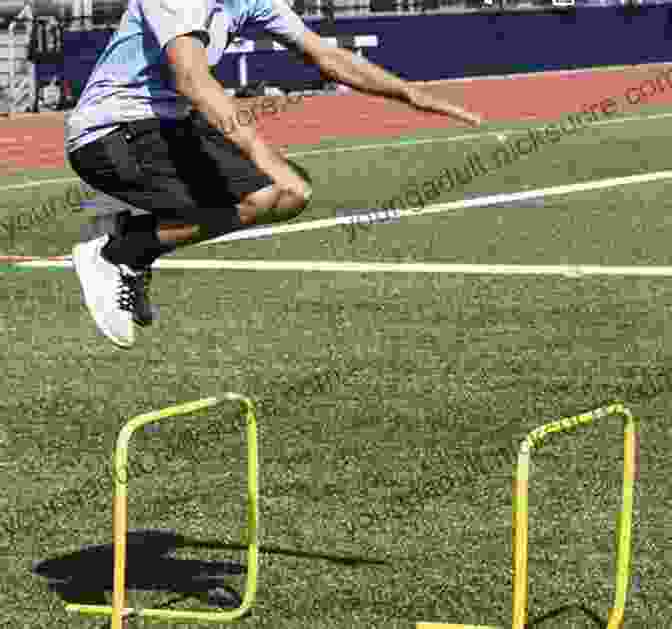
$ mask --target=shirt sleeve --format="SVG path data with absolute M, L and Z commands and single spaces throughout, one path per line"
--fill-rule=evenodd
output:
M 269 32 L 273 36 L 285 41 L 293 42 L 297 42 L 306 31 L 307 28 L 303 21 L 291 8 L 284 0 L 258 0 L 255 12 L 253 16 L 254 21 L 261 24 L 265 31 Z
M 162 50 L 175 38 L 182 35 L 194 34 L 200 37 L 206 46 L 209 44 L 208 21 L 209 16 L 207 0 L 142 0 L 141 5 L 144 17 L 149 28 L 155 36 Z

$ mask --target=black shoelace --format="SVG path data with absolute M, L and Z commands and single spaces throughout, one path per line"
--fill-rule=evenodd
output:
M 118 301 L 119 309 L 134 313 L 136 305 L 139 291 L 144 289 L 143 273 L 137 275 L 128 273 L 122 268 L 120 271 L 120 287 Z

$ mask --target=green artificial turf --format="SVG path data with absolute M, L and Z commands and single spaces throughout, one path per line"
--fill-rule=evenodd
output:
M 87 585 L 56 593 L 31 570 L 34 563 L 111 541 L 112 482 L 107 466 L 120 426 L 133 415 L 230 390 L 248 394 L 257 401 L 261 459 L 261 571 L 257 606 L 241 626 L 274 629 L 409 629 L 419 620 L 509 625 L 511 602 L 511 480 L 517 443 L 536 426 L 622 398 L 641 420 L 640 476 L 637 491 L 632 575 L 637 578 L 626 609 L 626 629 L 665 627 L 669 620 L 670 527 L 670 364 L 672 349 L 668 320 L 672 299 L 670 278 L 586 278 L 225 271 L 157 271 L 153 291 L 162 318 L 152 329 L 140 330 L 133 350 L 117 350 L 98 334 L 82 303 L 73 271 L 33 270 L 0 274 L 0 325 L 5 336 L 4 377 L 0 385 L 0 627 L 104 627 L 105 619 L 66 615 L 62 600 L 99 600 L 105 588 L 92 585 L 93 575 L 112 575 L 109 560 L 67 568 Z M 176 257 L 193 258 L 450 262 L 501 264 L 671 264 L 669 183 L 663 181 L 550 198 L 540 205 L 473 209 L 406 218 L 395 224 L 358 228 L 354 241 L 340 228 L 183 250 Z M 616 530 L 622 468 L 622 424 L 616 417 L 566 435 L 557 435 L 535 455 L 530 490 L 530 621 L 541 628 L 598 627 L 585 610 L 604 620 L 613 599 Z M 208 548 L 178 548 L 170 565 L 145 576 L 145 587 L 130 594 L 139 604 L 203 608 L 206 602 L 184 585 L 159 591 L 167 570 L 188 573 L 193 560 L 243 560 L 240 541 L 246 515 L 244 434 L 234 408 L 164 423 L 154 432 L 141 431 L 130 454 L 136 466 L 130 482 L 130 528 L 172 529 L 195 540 L 217 541 Z M 439 197 L 435 202 L 669 169 L 669 117 L 596 127 Z M 338 209 L 369 207 L 396 194 L 410 181 L 430 181 L 442 168 L 462 164 L 468 151 L 492 151 L 492 138 L 296 156 L 314 177 L 314 205 L 300 220 L 333 216 Z M 77 237 L 83 214 L 67 208 L 9 240 L 0 227 L 0 253 L 34 255 L 66 254 Z M 0 219 L 33 209 L 66 189 L 62 184 L 0 192 Z M 71 177 L 67 170 L 23 178 Z M 242 593 L 242 577 L 227 577 L 226 582 Z

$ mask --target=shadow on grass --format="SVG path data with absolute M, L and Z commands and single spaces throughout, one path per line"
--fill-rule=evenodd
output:
M 195 597 L 207 603 L 208 592 L 217 588 L 224 588 L 229 591 L 232 606 L 238 606 L 240 599 L 239 595 L 225 586 L 223 580 L 227 577 L 244 574 L 247 568 L 237 562 L 178 559 L 165 555 L 179 548 L 225 548 L 214 543 L 188 539 L 169 530 L 140 530 L 127 532 L 127 588 L 137 590 L 169 591 L 180 594 L 182 598 Z M 33 567 L 34 573 L 47 579 L 49 588 L 69 603 L 101 605 L 109 604 L 105 594 L 113 588 L 113 545 L 86 546 L 75 552 L 37 562 Z
M 239 595 L 224 583 L 226 578 L 246 573 L 246 566 L 234 561 L 208 561 L 173 558 L 165 555 L 179 548 L 194 548 L 224 550 L 247 550 L 245 545 L 190 539 L 169 530 L 138 530 L 129 532 L 127 536 L 127 588 L 133 590 L 167 591 L 176 593 L 180 597 L 163 604 L 167 606 L 193 596 L 208 605 L 210 595 L 217 589 L 217 606 L 223 608 L 239 606 L 242 602 Z M 89 546 L 69 554 L 37 562 L 33 567 L 34 573 L 47 579 L 49 588 L 69 603 L 80 604 L 109 605 L 105 592 L 111 592 L 113 585 L 113 545 Z M 291 550 L 261 545 L 260 553 L 331 561 L 349 566 L 364 564 L 388 564 L 384 561 Z
M 575 603 L 565 605 L 548 612 L 536 618 L 529 620 L 527 624 L 525 625 L 526 629 L 531 629 L 534 627 L 539 627 L 547 621 L 557 617 L 573 609 L 580 610 L 592 621 L 594 626 L 603 629 L 607 629 L 608 623 L 600 618 L 598 614 L 583 604 Z

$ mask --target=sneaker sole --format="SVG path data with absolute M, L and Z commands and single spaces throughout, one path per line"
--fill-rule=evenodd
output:
M 153 324 L 157 321 L 159 317 L 159 313 L 158 308 L 154 305 L 150 305 L 151 314 L 150 318 L 146 319 L 139 319 L 133 318 L 133 322 L 140 327 L 147 327 Z
M 140 327 L 147 327 L 153 324 L 157 321 L 158 317 L 158 309 L 153 305 L 150 306 L 151 312 L 151 318 L 147 319 L 139 319 L 133 318 L 133 322 Z
M 121 340 L 108 330 L 103 321 L 100 320 L 95 310 L 90 304 L 91 301 L 85 287 L 85 283 L 82 280 L 82 268 L 85 261 L 81 252 L 82 247 L 78 245 L 73 248 L 72 259 L 75 270 L 80 280 L 85 304 L 89 312 L 100 331 L 116 346 L 123 349 L 129 349 L 134 346 L 134 341 L 129 342 Z

